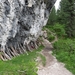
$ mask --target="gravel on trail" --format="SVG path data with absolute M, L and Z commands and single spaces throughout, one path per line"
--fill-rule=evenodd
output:
M 37 73 L 39 74 L 37 75 L 74 75 L 72 73 L 65 68 L 63 63 L 57 61 L 57 59 L 52 55 L 52 51 L 53 49 L 52 45 L 48 40 L 44 39 L 42 40 L 44 40 L 43 44 L 45 47 L 42 51 L 41 53 L 46 57 L 46 65 L 45 66 L 39 65 L 38 68 L 39 69 Z

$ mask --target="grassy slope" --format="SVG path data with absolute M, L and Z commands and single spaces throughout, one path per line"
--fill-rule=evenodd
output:
M 5 62 L 0 60 L 0 75 L 37 75 L 36 72 L 37 70 L 36 65 L 37 67 L 35 60 L 35 59 L 38 55 L 38 52 L 42 50 L 43 48 L 43 46 L 40 46 L 38 49 L 33 51 L 34 52 L 29 52 L 29 55 L 23 54 L 12 59 L 13 60 L 5 61 Z
M 53 53 L 59 61 L 64 63 L 66 68 L 69 70 L 75 75 L 75 39 L 71 39 L 67 37 L 66 39 L 66 36 L 65 31 L 63 26 L 59 24 L 55 24 L 57 25 L 51 26 L 47 25 L 44 29 L 46 28 L 51 31 L 56 33 L 58 37 L 59 40 L 58 41 L 54 43 L 54 49 Z M 51 34 L 47 34 L 50 36 L 51 36 Z
M 58 41 L 54 43 L 54 51 L 53 52 L 57 59 L 62 62 L 65 63 L 65 67 L 68 69 L 75 75 L 75 40 L 69 39 L 67 39 L 63 40 L 65 39 L 62 39 L 58 40 Z

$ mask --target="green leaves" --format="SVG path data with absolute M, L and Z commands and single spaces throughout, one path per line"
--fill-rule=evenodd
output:
M 58 19 L 57 17 L 59 23 L 61 24 L 65 24 L 66 34 L 67 32 L 68 37 L 75 37 L 75 0 L 61 0 L 60 6 L 60 10 L 57 11 L 57 15 Z
M 54 6 L 50 14 L 47 25 L 54 25 L 56 21 L 56 11 Z
M 74 73 L 74 75 L 75 75 L 75 38 L 74 40 L 69 39 L 63 40 L 61 39 L 59 40 L 58 41 L 54 43 L 54 49 L 53 54 L 55 54 L 56 58 L 60 61 L 64 63 L 65 63 L 66 67 L 72 72 Z
M 53 28 L 57 35 L 61 37 L 65 35 L 66 35 L 65 32 L 64 26 L 58 23 L 56 23 L 53 27 Z

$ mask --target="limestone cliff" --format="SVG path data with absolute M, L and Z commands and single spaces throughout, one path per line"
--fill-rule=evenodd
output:
M 49 15 L 50 12 L 52 7 L 54 4 L 56 0 L 0 0 L 0 53 L 1 51 L 0 56 L 0 58 L 3 59 L 11 59 L 13 55 L 14 56 L 15 56 L 22 53 L 26 52 L 26 50 L 30 50 L 30 47 L 33 46 L 36 48 L 37 47 L 36 42 L 37 38 L 42 34 L 40 33 L 43 26 L 46 25 Z M 32 46 L 27 46 L 30 44 Z

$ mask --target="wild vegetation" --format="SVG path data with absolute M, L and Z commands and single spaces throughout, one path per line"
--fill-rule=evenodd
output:
M 28 56 L 27 54 L 23 54 L 19 56 L 13 58 L 12 60 L 6 61 L 5 62 L 0 60 L 0 75 L 37 75 L 37 72 L 38 68 L 37 70 L 37 65 L 36 61 L 35 61 L 38 56 L 39 56 L 39 52 L 45 47 L 41 46 L 36 50 L 31 51 L 33 52 L 28 52 Z M 45 64 L 45 57 L 40 54 L 40 58 L 42 59 L 43 64 Z
M 60 7 L 60 9 L 56 11 L 54 6 L 50 16 L 48 17 L 50 17 L 47 24 L 44 28 L 46 31 L 47 29 L 48 37 L 47 39 L 51 42 L 55 39 L 55 36 L 57 36 L 58 40 L 57 42 L 53 43 L 54 48 L 53 53 L 54 57 L 55 55 L 57 59 L 65 64 L 65 67 L 68 69 L 75 75 L 75 0 L 61 0 Z M 40 51 L 43 49 L 43 46 L 41 46 L 36 50 L 35 50 L 32 52 L 28 52 L 29 55 L 23 54 L 12 59 L 13 60 L 6 61 L 4 62 L 0 60 L 0 75 L 37 75 L 37 73 L 36 73 L 38 69 L 37 70 L 37 65 L 35 59 L 38 57 L 36 56 L 40 56 L 42 60 L 43 65 L 47 64 L 45 62 L 46 60 L 44 56 L 38 53 Z
M 59 39 L 58 41 L 53 44 L 54 48 L 53 53 L 59 61 L 63 62 L 64 64 L 65 62 L 65 67 L 68 69 L 75 75 L 75 38 L 74 40 L 68 39 Z
M 58 21 L 60 24 L 64 24 L 65 25 L 65 29 L 68 37 L 72 38 L 73 36 L 75 39 L 75 0 L 61 0 L 60 7 L 61 8 L 57 11 L 57 15 Z
M 54 36 L 57 36 L 58 39 L 59 40 L 54 43 L 53 44 L 54 48 L 53 53 L 54 57 L 55 55 L 57 59 L 65 64 L 65 67 L 69 70 L 75 75 L 75 0 L 61 0 L 60 5 L 60 7 L 56 12 L 55 7 L 54 7 L 52 11 L 46 27 L 44 28 L 46 28 L 51 32 L 55 34 Z M 50 34 L 47 35 L 52 37 L 52 35 Z
M 55 39 L 54 36 L 57 36 L 58 40 L 58 42 L 57 40 L 54 44 L 53 42 L 54 51 L 53 49 L 53 54 L 59 61 L 64 63 L 66 68 L 69 70 L 75 75 L 75 38 L 73 37 L 69 38 L 67 35 L 66 30 L 65 32 L 65 27 L 62 25 L 58 23 L 54 24 L 56 25 L 50 26 L 46 26 L 46 27 L 49 31 L 54 33 L 55 35 L 54 34 L 52 38 L 52 34 L 49 34 L 48 32 L 48 40 L 51 42 Z M 49 38 L 49 36 L 50 36 L 50 37 Z M 52 39 L 53 39 L 53 40 L 52 41 Z

